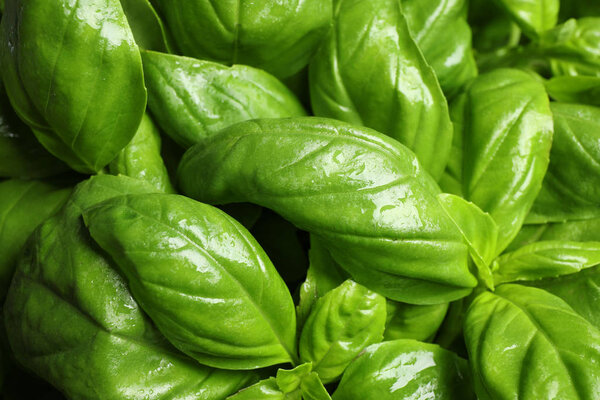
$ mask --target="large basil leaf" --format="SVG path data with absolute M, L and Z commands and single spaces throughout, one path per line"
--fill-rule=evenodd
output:
M 146 101 L 141 58 L 125 16 L 118 0 L 84 0 L 75 2 L 68 0 L 8 0 L 2 22 L 3 36 L 2 73 L 7 92 L 16 111 L 33 129 L 39 141 L 53 154 L 80 172 L 91 173 L 96 172 L 109 163 L 134 135 L 144 112 Z
M 539 191 L 547 168 L 552 138 L 552 119 L 549 107 L 549 101 L 543 85 L 526 72 L 508 69 L 499 69 L 479 76 L 468 89 L 463 118 L 463 169 L 462 173 L 464 197 L 478 206 L 493 217 L 499 229 L 497 253 L 501 252 L 517 234 L 527 214 Z
M 200 365 L 173 349 L 145 315 L 131 295 L 124 280 L 116 271 L 112 263 L 91 239 L 81 219 L 81 211 L 102 200 L 127 193 L 147 193 L 156 190 L 144 182 L 130 178 L 101 175 L 79 184 L 61 214 L 47 221 L 35 231 L 25 256 L 21 260 L 10 289 L 5 308 L 5 319 L 12 348 L 18 361 L 57 387 L 71 399 L 99 400 L 114 399 L 168 399 L 194 398 L 201 392 L 204 399 L 219 400 L 252 382 L 254 376 L 245 372 L 233 372 L 214 370 Z
M 494 271 L 494 280 L 496 284 L 507 282 L 536 280 L 544 278 L 548 278 L 576 273 L 584 269 L 600 264 L 600 242 L 543 241 L 539 241 L 522 247 L 515 251 L 504 254 L 496 260 L 497 265 Z
M 111 255 L 127 279 L 133 295 L 158 328 L 178 349 L 206 365 L 229 369 L 252 369 L 288 362 L 296 362 L 296 323 L 294 306 L 288 289 L 260 246 L 240 224 L 218 209 L 178 195 L 156 194 L 114 198 L 85 211 L 84 219 L 94 240 Z
M 42 178 L 55 175 L 68 169 L 65 165 L 46 151 L 36 139 L 32 131 L 19 119 L 10 105 L 0 81 L 0 177 L 19 178 Z
M 347 368 L 337 389 L 332 396 L 333 400 L 355 400 L 371 399 L 388 400 L 418 398 L 469 400 L 473 398 L 469 383 L 467 362 L 452 353 L 436 345 L 418 342 L 413 340 L 396 340 L 370 346 Z
M 569 219 L 582 219 L 599 216 L 600 176 L 600 108 L 582 105 L 552 103 L 555 131 L 548 170 L 544 180 L 542 189 L 527 219 L 527 223 L 560 222 Z
M 600 77 L 586 76 L 559 76 L 548 80 L 545 84 L 550 97 L 560 102 L 586 104 L 596 106 L 600 106 Z
M 424 168 L 437 179 L 441 176 L 449 156 L 452 134 L 452 126 L 449 118 L 446 100 L 440 88 L 435 75 L 412 38 L 405 18 L 400 9 L 400 2 L 395 0 L 341 0 L 337 2 L 334 26 L 310 64 L 310 89 L 312 107 L 315 114 L 373 128 L 396 139 L 414 151 Z
M 525 284 L 537 287 L 545 290 L 561 298 L 579 314 L 600 329 L 600 309 L 598 305 L 600 301 L 600 267 L 594 267 L 577 273 L 556 278 L 545 279 L 531 282 L 526 282 Z
M 394 300 L 418 304 L 436 304 L 467 296 L 476 284 L 476 279 L 468 270 L 468 249 L 460 232 L 441 207 L 436 196 L 440 190 L 430 176 L 423 170 L 412 152 L 394 140 L 369 129 L 329 119 L 308 117 L 288 119 L 256 120 L 237 124 L 201 142 L 187 151 L 177 172 L 182 193 L 205 202 L 216 204 L 247 201 L 272 209 L 298 227 L 317 235 L 338 264 L 350 274 L 355 281 Z
M 348 279 L 340 286 L 326 294 L 316 302 L 302 330 L 299 345 L 300 358 L 302 362 L 312 362 L 314 371 L 317 372 L 323 383 L 328 383 L 334 381 L 339 377 L 350 362 L 366 347 L 382 340 L 386 318 L 386 303 L 385 298 Z
M 431 340 L 444 320 L 448 309 L 449 304 L 445 303 L 432 305 L 414 305 L 396 302 L 388 300 L 386 307 L 387 314 L 386 323 L 384 334 L 384 340 L 408 339 L 412 339 L 420 341 L 427 341 Z
M 8 180 L 0 183 L 0 301 L 4 298 L 17 263 L 18 257 L 27 239 L 37 226 L 60 209 L 67 199 L 70 193 L 70 188 L 63 188 L 54 184 L 37 181 Z
M 465 322 L 465 339 L 469 353 L 478 399 L 514 399 L 517 392 L 520 399 L 561 398 L 593 399 L 597 397 L 598 383 L 600 379 L 600 346 L 600 330 L 578 315 L 561 299 L 540 289 L 508 284 L 498 287 L 494 293 L 484 292 L 477 297 L 469 308 Z
M 554 27 L 556 24 L 558 17 L 560 2 L 559 0 L 497 0 L 497 2 L 511 17 L 529 37 L 536 38 L 545 31 Z
M 307 0 L 303 1 L 291 0 L 278 1 L 262 0 L 255 1 L 241 0 L 154 0 L 162 14 L 173 37 L 175 44 L 184 55 L 213 61 L 229 65 L 236 64 L 247 64 L 267 71 L 280 78 L 288 77 L 299 71 L 306 65 L 328 27 L 331 19 L 332 7 L 332 0 Z
M 246 66 L 238 65 L 227 67 L 216 63 L 189 58 L 152 52 L 143 52 L 144 70 L 149 93 L 149 106 L 158 123 L 165 132 L 180 145 L 186 148 L 234 123 L 257 118 L 269 118 L 301 116 L 306 113 L 297 99 L 281 82 L 266 72 Z
M 402 10 L 406 18 L 411 34 L 424 56 L 435 72 L 441 86 L 445 93 L 450 96 L 454 94 L 469 80 L 477 76 L 477 70 L 471 46 L 471 30 L 466 21 L 466 0 L 401 0 Z M 448 33 L 452 33 L 452 40 L 447 40 Z
M 161 20 L 149 0 L 120 0 L 124 12 L 126 16 L 136 42 L 140 47 L 145 49 L 166 52 L 170 50 L 165 29 Z
M 109 172 L 116 175 L 120 174 L 146 181 L 160 191 L 170 193 L 174 192 L 166 167 L 161 156 L 161 138 L 158 130 L 148 115 L 144 116 L 136 134 L 126 147 L 120 151 L 117 156 L 109 165 Z

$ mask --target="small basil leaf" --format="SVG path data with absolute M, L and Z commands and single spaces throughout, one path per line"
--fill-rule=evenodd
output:
M 84 211 L 84 219 L 94 240 L 111 255 L 127 279 L 133 295 L 163 334 L 181 351 L 204 364 L 224 369 L 253 369 L 282 363 L 295 361 L 296 322 L 293 303 L 287 287 L 259 245 L 241 225 L 218 209 L 181 196 L 164 194 L 126 196 L 115 198 Z
M 312 107 L 315 114 L 369 127 L 393 137 L 414 151 L 422 165 L 436 180 L 440 177 L 447 162 L 451 145 L 452 129 L 446 101 L 435 75 L 412 38 L 398 0 L 339 0 L 337 6 L 334 21 L 334 26 L 310 64 L 310 90 Z
M 326 294 L 316 302 L 302 330 L 299 345 L 300 358 L 302 362 L 312 362 L 314 371 L 317 372 L 323 383 L 329 383 L 334 381 L 339 377 L 350 362 L 366 347 L 383 339 L 386 318 L 385 303 L 385 298 L 348 279 L 340 286 Z
M 477 282 L 468 267 L 468 248 L 460 232 L 441 207 L 437 199 L 440 190 L 430 176 L 423 170 L 412 152 L 391 138 L 368 129 L 329 119 L 307 117 L 299 118 L 255 120 L 234 125 L 192 147 L 183 157 L 178 173 L 181 191 L 191 197 L 213 204 L 248 201 L 271 209 L 298 227 L 316 235 L 338 264 L 357 282 L 394 300 L 418 304 L 438 304 L 468 295 Z
M 227 398 L 227 400 L 258 400 L 256 399 L 265 400 L 300 400 L 299 393 L 294 398 L 290 398 L 287 394 L 282 392 L 278 386 L 275 377 L 270 377 L 243 389 Z
M 331 400 L 331 398 L 325 387 L 324 388 L 323 383 L 316 372 L 312 372 L 302 380 L 301 385 L 302 400 Z
M 138 46 L 144 49 L 165 52 L 170 52 L 170 47 L 167 40 L 165 29 L 161 20 L 149 0 L 120 0 L 122 6 L 132 32 Z
M 447 312 L 449 304 L 445 303 L 434 305 L 414 305 L 396 302 L 388 300 L 386 304 L 387 315 L 384 336 L 384 340 L 388 341 L 399 339 L 412 339 L 420 341 L 428 341 L 432 339 L 443 322 Z
M 302 380 L 312 371 L 312 364 L 309 362 L 301 365 L 291 370 L 278 369 L 276 376 L 277 384 L 281 390 L 285 393 L 290 393 L 298 389 Z
M 464 92 L 455 98 L 450 107 L 450 115 L 453 126 L 453 131 L 452 144 L 450 152 L 450 158 L 441 179 L 440 178 L 439 184 L 443 192 L 452 194 L 463 197 L 463 190 L 462 186 L 463 178 L 463 137 L 465 110 L 467 97 Z
M 560 3 L 559 0 L 495 0 L 511 17 L 528 36 L 535 39 L 545 31 L 554 27 L 557 23 Z
M 494 280 L 496 284 L 525 280 L 534 280 L 554 277 L 576 273 L 583 269 L 589 268 L 600 264 L 600 242 L 578 242 L 556 241 L 539 241 L 522 247 L 513 252 L 504 254 L 497 259 L 497 265 L 494 271 Z
M 128 193 L 148 193 L 156 190 L 144 182 L 125 177 L 100 175 L 79 184 L 61 213 L 43 223 L 34 233 L 13 280 L 5 306 L 5 321 L 11 346 L 18 361 L 62 391 L 68 398 L 96 400 L 135 398 L 159 398 L 169 400 L 196 397 L 200 392 L 206 400 L 219 400 L 253 382 L 255 375 L 245 372 L 221 371 L 202 366 L 173 349 L 145 315 L 130 293 L 123 278 L 117 273 L 113 264 L 93 242 L 81 221 L 81 210 L 108 198 Z
M 207 61 L 153 52 L 143 52 L 144 71 L 149 94 L 149 107 L 161 128 L 181 146 L 186 148 L 234 123 L 257 118 L 270 118 L 300 116 L 305 115 L 303 108 L 293 94 L 277 79 L 264 71 L 241 65 L 230 67 Z
M 165 20 L 177 47 L 184 55 L 213 61 L 229 65 L 236 64 L 244 64 L 263 69 L 280 78 L 291 76 L 302 69 L 307 63 L 329 27 L 332 11 L 332 0 L 278 1 L 202 0 L 154 0 Z
M 31 1 L 9 0 L 2 21 L 3 39 L 2 72 L 8 95 L 18 115 L 30 125 L 39 141 L 53 154 L 81 173 L 95 173 L 108 164 L 133 137 L 144 113 L 146 98 L 140 54 L 120 4 L 118 0 L 91 0 L 75 2 L 67 0 L 50 1 L 40 0 Z
M 486 286 L 493 289 L 494 283 L 491 273 L 490 266 L 497 253 L 496 249 L 498 234 L 498 227 L 490 215 L 482 211 L 476 205 L 465 200 L 457 196 L 449 194 L 441 194 L 437 196 L 443 209 L 456 225 L 460 231 L 469 247 L 471 256 L 477 268 L 479 278 L 484 282 Z
M 7 180 L 0 183 L 0 255 L 0 301 L 4 299 L 14 271 L 17 264 L 18 257 L 27 239 L 38 225 L 58 211 L 66 201 L 71 191 L 71 188 L 64 188 L 48 183 L 37 181 Z
M 584 219 L 600 216 L 598 211 L 600 191 L 600 108 L 582 105 L 552 103 L 555 131 L 550 158 L 550 164 L 544 180 L 542 189 L 537 198 L 527 219 L 527 223 L 561 222 L 570 219 Z
M 425 398 L 466 400 L 473 398 L 469 384 L 467 362 L 453 353 L 436 345 L 409 340 L 395 340 L 370 346 L 356 359 L 352 362 L 345 372 L 337 389 L 332 396 L 333 400 L 358 400 L 369 399 L 392 400 L 403 398 Z
M 161 156 L 161 142 L 160 133 L 148 115 L 144 116 L 136 134 L 126 147 L 119 152 L 117 156 L 109 165 L 109 173 L 117 175 L 121 174 L 134 178 L 146 181 L 160 191 L 169 193 L 173 193 L 174 189 L 170 181 L 166 167 Z
M 406 18 L 411 34 L 424 56 L 435 72 L 441 87 L 448 96 L 452 96 L 469 80 L 477 76 L 477 68 L 471 46 L 471 30 L 466 20 L 467 1 L 463 0 L 453 0 L 449 1 L 437 0 L 401 0 L 402 11 Z M 446 40 L 448 32 L 452 32 L 452 41 Z
M 525 218 L 539 191 L 547 167 L 552 139 L 552 119 L 549 106 L 549 101 L 543 85 L 526 72 L 508 69 L 499 69 L 479 76 L 469 87 L 466 101 L 463 130 L 463 191 L 464 197 L 492 216 L 498 225 L 499 233 L 496 251 L 500 253 L 512 240 L 517 234 Z
M 600 331 L 576 313 L 561 299 L 540 289 L 508 284 L 497 287 L 495 293 L 484 292 L 474 300 L 468 311 L 465 323 L 465 337 L 474 377 L 476 393 L 480 399 L 514 399 L 517 392 L 520 399 L 560 398 L 572 398 L 593 399 L 597 393 L 597 383 L 600 378 L 598 366 L 600 362 Z
M 560 102 L 586 104 L 596 106 L 600 106 L 600 77 L 584 76 L 559 76 L 551 79 L 546 82 L 546 89 L 551 97 L 555 100 Z

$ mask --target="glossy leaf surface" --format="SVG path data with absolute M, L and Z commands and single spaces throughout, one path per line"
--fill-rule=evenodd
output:
M 592 399 L 597 397 L 600 371 L 597 366 L 600 362 L 600 331 L 586 320 L 577 314 L 563 300 L 543 290 L 516 285 L 501 285 L 494 293 L 484 292 L 475 299 L 468 311 L 465 323 L 465 339 L 469 353 L 478 399 L 514 399 L 516 393 L 519 399 L 566 398 Z
M 182 196 L 156 194 L 115 198 L 84 211 L 84 219 L 94 240 L 112 256 L 127 279 L 134 296 L 162 333 L 180 350 L 204 364 L 227 369 L 253 369 L 282 363 L 295 361 L 296 343 L 295 311 L 288 289 L 260 246 L 241 225 L 220 210 Z
M 126 16 L 136 42 L 138 46 L 144 49 L 165 52 L 169 52 L 170 50 L 165 29 L 162 22 L 151 3 L 150 0 L 120 0 L 124 12 Z
M 432 305 L 414 305 L 396 302 L 388 300 L 386 304 L 387 315 L 384 336 L 384 340 L 408 339 L 412 339 L 420 341 L 428 341 L 432 339 L 442 323 L 446 315 L 448 308 L 448 303 Z
M 302 362 L 312 362 L 314 370 L 324 383 L 335 381 L 350 363 L 366 346 L 382 341 L 386 318 L 386 307 L 385 298 L 348 279 L 337 288 L 327 293 L 316 302 L 302 330 L 299 345 L 300 358 Z
M 362 1 L 358 0 L 341 0 L 337 2 L 333 28 L 312 60 L 310 67 L 310 81 L 311 103 L 315 115 L 334 118 L 359 125 L 367 126 L 390 136 L 413 150 L 424 167 L 436 179 L 440 177 L 448 159 L 452 137 L 452 128 L 445 99 L 435 75 L 412 38 L 405 18 L 401 11 L 399 1 L 391 0 Z
M 228 67 L 212 62 L 153 52 L 143 52 L 143 58 L 146 82 L 149 93 L 149 106 L 158 123 L 167 134 L 180 145 L 186 148 L 234 123 L 257 118 L 269 118 L 301 116 L 306 113 L 297 99 L 281 82 L 271 75 L 263 71 L 243 65 Z
M 317 118 L 296 118 L 273 120 L 258 120 L 237 124 L 196 145 L 185 154 L 178 171 L 180 187 L 183 193 L 205 202 L 217 204 L 232 202 L 248 201 L 270 208 L 300 228 L 318 236 L 338 264 L 349 273 L 356 282 L 395 300 L 419 304 L 436 304 L 466 296 L 476 284 L 476 278 L 467 270 L 468 250 L 459 231 L 442 209 L 436 197 L 440 190 L 409 150 L 392 139 L 371 130 L 332 120 Z

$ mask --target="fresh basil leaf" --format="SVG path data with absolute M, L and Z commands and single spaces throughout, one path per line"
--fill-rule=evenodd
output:
M 514 399 L 517 392 L 519 399 L 564 398 L 593 399 L 597 393 L 597 383 L 600 378 L 598 366 L 600 362 L 600 331 L 576 313 L 563 300 L 543 290 L 516 285 L 507 284 L 498 287 L 494 293 L 484 292 L 474 300 L 468 311 L 465 323 L 465 337 L 474 378 L 476 392 L 479 399 Z
M 126 147 L 119 152 L 117 156 L 109 165 L 109 170 L 111 174 L 119 175 L 120 174 L 146 181 L 160 191 L 170 193 L 174 192 L 166 167 L 161 156 L 161 142 L 160 133 L 148 115 L 144 116 L 136 134 Z
M 28 238 L 39 224 L 57 212 L 65 202 L 70 193 L 71 189 L 62 187 L 49 183 L 38 181 L 8 180 L 0 183 L 0 255 L 0 301 L 4 299 L 19 257 L 20 253 Z
M 307 63 L 329 27 L 332 11 L 332 0 L 280 1 L 254 1 L 222 0 L 217 2 L 210 0 L 155 0 L 157 7 L 164 18 L 178 49 L 185 55 L 230 65 L 237 64 L 245 64 L 260 68 L 280 78 L 291 76 L 302 69 Z
M 436 197 L 440 190 L 431 177 L 424 171 L 410 150 L 393 140 L 372 130 L 329 119 L 308 117 L 304 118 L 257 120 L 240 123 L 224 130 L 192 147 L 183 157 L 178 173 L 180 188 L 186 195 L 213 204 L 248 201 L 271 209 L 300 228 L 317 235 L 337 263 L 357 282 L 394 300 L 417 304 L 438 304 L 469 295 L 477 281 L 468 268 L 468 249 L 460 232 L 443 210 Z
M 515 251 L 504 254 L 497 259 L 494 274 L 494 282 L 498 284 L 508 282 L 536 280 L 577 273 L 583 269 L 589 268 L 600 264 L 600 242 L 540 241 L 522 247 Z
M 445 318 L 449 304 L 445 303 L 432 305 L 414 305 L 396 302 L 388 300 L 386 304 L 387 315 L 384 336 L 384 340 L 388 341 L 399 339 L 412 339 L 420 341 L 428 341 L 432 340 Z
M 494 284 L 490 268 L 491 264 L 497 253 L 496 249 L 499 232 L 498 227 L 491 216 L 480 209 L 474 204 L 467 201 L 457 196 L 449 194 L 439 194 L 438 199 L 445 212 L 453 221 L 463 236 L 464 240 L 468 244 L 471 257 L 477 267 L 478 272 L 478 276 L 488 288 L 493 288 Z
M 316 372 L 312 372 L 302 380 L 301 385 L 301 391 L 303 400 L 331 400 L 330 396 Z
M 554 27 L 557 24 L 560 2 L 559 0 L 496 0 L 497 4 L 509 14 L 512 19 L 516 22 L 526 35 L 532 38 L 538 38 L 544 32 Z
M 548 98 L 542 85 L 526 72 L 509 69 L 499 69 L 479 76 L 470 86 L 467 92 L 463 129 L 463 196 L 491 215 L 498 225 L 499 234 L 496 249 L 497 254 L 503 250 L 517 234 L 540 189 L 547 167 L 552 138 L 552 122 Z
M 446 165 L 451 147 L 452 129 L 446 101 L 435 75 L 412 38 L 405 18 L 400 9 L 400 2 L 395 0 L 338 0 L 334 17 L 334 26 L 309 65 L 311 102 L 315 115 L 328 117 L 372 128 L 393 137 L 414 151 L 422 165 L 436 180 L 440 177 Z
M 439 184 L 443 192 L 453 194 L 464 198 L 462 185 L 463 179 L 463 137 L 465 110 L 467 97 L 464 91 L 454 99 L 450 107 L 450 115 L 453 126 L 453 131 L 452 144 L 450 152 L 450 158 L 447 164 L 441 179 L 439 180 Z
M 582 105 L 552 103 L 555 131 L 550 158 L 550 164 L 544 180 L 542 189 L 538 196 L 527 219 L 527 223 L 561 222 L 570 219 L 584 219 L 600 216 L 598 209 L 600 192 L 600 108 Z
M 337 389 L 332 396 L 333 400 L 355 400 L 371 399 L 390 400 L 404 398 L 460 399 L 465 400 L 474 398 L 469 387 L 468 370 L 468 363 L 453 353 L 433 344 L 423 343 L 412 340 L 395 340 L 370 346 L 356 359 L 348 367 Z
M 163 334 L 180 350 L 203 364 L 226 369 L 253 369 L 288 362 L 296 362 L 296 324 L 294 306 L 288 289 L 260 246 L 240 224 L 218 209 L 181 196 L 164 194 L 115 197 L 83 212 L 84 219 L 94 240 L 111 255 L 127 279 L 133 295 Z
M 305 112 L 297 99 L 281 82 L 266 72 L 243 65 L 228 67 L 212 62 L 153 52 L 143 52 L 144 70 L 149 93 L 149 107 L 161 128 L 181 146 L 186 148 L 234 123 L 257 118 L 268 118 L 302 116 Z
M 227 400 L 254 400 L 258 399 L 263 400 L 300 400 L 300 397 L 298 393 L 294 393 L 292 398 L 287 394 L 282 392 L 278 386 L 275 377 L 270 377 L 243 389 L 227 398 Z
M 35 0 L 31 1 L 8 0 L 2 22 L 3 40 L 2 73 L 8 95 L 18 115 L 31 126 L 38 140 L 53 154 L 79 172 L 95 173 L 108 164 L 133 137 L 144 113 L 146 98 L 140 54 L 120 4 L 118 0 L 88 0 L 76 2 L 68 0 Z
M 477 68 L 471 46 L 471 30 L 466 20 L 467 2 L 463 0 L 401 0 L 401 6 L 413 38 L 427 61 L 435 72 L 441 87 L 448 96 L 452 96 L 468 81 L 477 75 Z M 452 40 L 447 40 L 448 33 L 452 33 Z
M 171 399 L 194 398 L 201 392 L 204 399 L 219 400 L 252 382 L 255 377 L 252 373 L 214 370 L 200 365 L 173 349 L 145 315 L 131 295 L 124 280 L 116 271 L 113 264 L 93 242 L 81 220 L 81 211 L 100 201 L 127 193 L 147 193 L 157 190 L 144 182 L 130 178 L 101 175 L 92 178 L 78 185 L 62 212 L 44 223 L 34 232 L 25 255 L 21 260 L 11 286 L 5 307 L 5 319 L 11 346 L 18 361 L 61 390 L 69 399 L 128 399 L 151 398 Z
M 551 79 L 546 82 L 546 89 L 551 97 L 555 100 L 560 102 L 586 104 L 596 106 L 600 106 L 600 77 L 584 76 L 559 76 Z
M 302 362 L 312 362 L 314 371 L 317 372 L 323 383 L 330 383 L 340 377 L 347 366 L 364 348 L 372 344 L 380 342 L 383 338 L 386 318 L 386 311 L 385 298 L 348 279 L 340 286 L 326 294 L 316 302 L 302 330 L 299 345 L 300 358 Z
M 170 52 L 170 47 L 168 43 L 166 32 L 162 22 L 149 0 L 120 0 L 124 12 L 126 16 L 136 42 L 143 49 L 165 52 Z

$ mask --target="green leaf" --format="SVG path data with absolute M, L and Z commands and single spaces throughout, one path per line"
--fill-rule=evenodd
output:
M 84 211 L 84 219 L 94 240 L 111 255 L 127 279 L 133 295 L 160 330 L 175 347 L 203 364 L 226 369 L 254 369 L 287 362 L 295 362 L 296 342 L 296 324 L 294 306 L 289 291 L 262 249 L 243 226 L 220 210 L 182 196 L 162 194 L 116 197 Z
M 497 259 L 497 265 L 494 270 L 494 282 L 498 284 L 506 282 L 538 280 L 544 278 L 549 278 L 576 273 L 584 269 L 600 264 L 600 242 L 579 242 L 557 241 L 539 241 L 522 247 L 513 252 L 504 254 Z
M 137 45 L 144 49 L 165 52 L 170 52 L 170 47 L 167 40 L 167 36 L 162 22 L 149 0 L 120 0 L 122 6 Z
M 386 304 L 387 315 L 384 336 L 384 340 L 388 341 L 399 339 L 412 339 L 420 341 L 428 341 L 432 340 L 445 318 L 449 304 L 445 303 L 432 305 L 414 305 L 396 302 L 388 300 Z
M 543 186 L 527 219 L 527 223 L 561 222 L 572 219 L 584 219 L 600 216 L 599 206 L 600 186 L 600 108 L 582 105 L 552 103 L 555 131 L 548 171 L 544 179 Z
M 229 400 L 258 400 L 256 399 L 265 400 L 300 400 L 300 397 L 296 394 L 290 398 L 287 394 L 282 392 L 278 386 L 275 378 L 271 377 L 243 389 L 226 399 Z
M 312 109 L 316 115 L 328 117 L 372 128 L 390 136 L 413 150 L 424 167 L 436 179 L 440 178 L 448 159 L 452 139 L 452 125 L 449 118 L 447 104 L 436 77 L 412 38 L 405 18 L 400 9 L 400 2 L 395 0 L 338 0 L 334 17 L 334 26 L 310 63 L 310 88 Z
M 76 2 L 68 0 L 8 0 L 2 22 L 3 35 L 2 72 L 8 95 L 18 115 L 31 126 L 38 140 L 53 154 L 79 172 L 94 173 L 105 167 L 133 137 L 144 113 L 146 98 L 140 54 L 120 4 L 118 0 L 88 0 Z
M 339 265 L 358 283 L 394 300 L 417 304 L 438 304 L 469 295 L 477 281 L 468 268 L 468 249 L 460 232 L 441 207 L 437 199 L 439 188 L 408 149 L 389 137 L 368 129 L 329 119 L 307 117 L 303 118 L 258 120 L 237 124 L 194 146 L 184 155 L 178 171 L 178 179 L 182 192 L 201 201 L 215 204 L 248 201 L 271 209 L 301 229 L 314 233 Z
M 547 167 L 552 138 L 552 122 L 548 99 L 543 85 L 526 72 L 508 69 L 499 69 L 479 76 L 468 89 L 463 121 L 463 192 L 465 199 L 472 202 L 491 215 L 498 225 L 499 233 L 496 250 L 499 254 L 512 240 L 517 234 L 540 188 Z
M 561 299 L 540 289 L 508 284 L 498 287 L 495 293 L 485 292 L 479 295 L 469 308 L 465 323 L 465 337 L 474 378 L 476 392 L 479 399 L 513 399 L 518 392 L 518 399 L 562 398 L 567 399 L 592 399 L 596 397 L 600 371 L 598 367 L 600 360 L 600 331 L 576 313 Z
M 401 0 L 402 10 L 413 38 L 427 61 L 434 70 L 442 88 L 448 96 L 452 96 L 468 81 L 477 75 L 477 69 L 471 46 L 471 30 L 466 20 L 467 1 L 463 0 Z M 449 34 L 453 35 L 451 40 L 447 40 Z
M 478 276 L 485 284 L 489 288 L 493 289 L 494 285 L 491 273 L 490 266 L 497 254 L 496 247 L 497 247 L 498 227 L 490 215 L 482 211 L 476 205 L 465 200 L 457 196 L 449 194 L 439 194 L 438 199 L 444 210 L 456 225 L 460 231 L 469 247 L 471 256 L 478 270 Z
M 117 175 L 121 174 L 134 178 L 146 181 L 160 191 L 169 193 L 173 193 L 174 189 L 170 181 L 166 167 L 161 156 L 161 141 L 160 134 L 150 117 L 146 114 L 144 116 L 136 134 L 126 147 L 118 153 L 117 157 L 109 164 L 109 173 Z
M 8 180 L 0 183 L 0 301 L 4 300 L 8 288 L 20 254 L 23 247 L 28 238 L 39 224 L 57 212 L 63 205 L 71 192 L 71 188 L 64 188 L 54 184 L 38 181 Z
M 129 178 L 101 175 L 92 178 L 78 185 L 61 214 L 47 221 L 36 230 L 20 263 L 11 286 L 5 307 L 5 320 L 12 349 L 19 362 L 58 388 L 70 399 L 99 400 L 133 398 L 159 398 L 167 400 L 196 397 L 199 392 L 205 399 L 219 400 L 254 381 L 254 373 L 221 371 L 202 366 L 173 349 L 145 315 L 130 293 L 124 280 L 117 272 L 112 262 L 92 241 L 81 219 L 81 210 L 103 200 L 128 193 L 147 193 L 156 190 L 144 182 Z
M 149 106 L 155 119 L 164 131 L 181 146 L 186 148 L 234 123 L 257 118 L 270 118 L 300 116 L 305 115 L 305 110 L 289 89 L 274 77 L 264 71 L 243 65 L 228 67 L 212 62 L 153 52 L 143 52 L 145 78 L 149 93 Z
M 313 53 L 320 43 L 330 24 L 332 9 L 332 0 L 307 0 L 300 2 L 279 1 L 199 0 L 155 0 L 157 8 L 164 18 L 176 45 L 182 54 L 201 59 L 209 60 L 229 65 L 236 64 L 244 64 L 263 69 L 280 78 L 291 76 L 302 69 L 308 62 Z
M 548 80 L 545 84 L 550 97 L 559 102 L 584 104 L 596 106 L 600 106 L 600 77 L 582 76 L 559 76 Z
M 348 279 L 340 286 L 326 294 L 316 302 L 302 330 L 299 345 L 300 358 L 302 362 L 312 362 L 314 371 L 317 372 L 323 383 L 329 383 L 334 381 L 339 377 L 350 362 L 366 347 L 382 340 L 386 318 L 385 298 Z
M 554 27 L 557 24 L 560 2 L 559 0 L 495 0 L 510 16 L 519 26 L 525 34 L 532 38 L 538 38 L 540 34 Z
M 337 389 L 332 396 L 333 400 L 358 400 L 371 399 L 390 400 L 414 398 L 419 399 L 457 399 L 465 400 L 473 398 L 469 383 L 467 362 L 453 353 L 433 344 L 423 343 L 412 340 L 395 340 L 370 346 L 348 367 Z
M 301 391 L 303 400 L 331 400 L 330 396 L 316 372 L 312 372 L 302 380 L 301 385 Z

